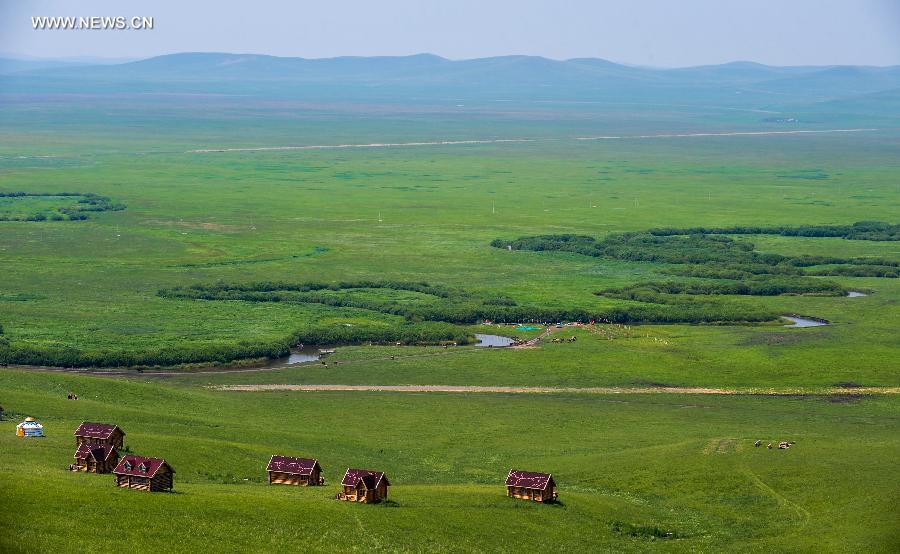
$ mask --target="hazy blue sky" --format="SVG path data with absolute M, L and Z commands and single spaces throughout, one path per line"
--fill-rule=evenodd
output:
M 511 54 L 530 54 L 553 58 L 598 57 L 625 63 L 661 66 L 679 66 L 749 60 L 778 65 L 801 64 L 900 64 L 900 0 L 623 0 L 619 2 L 578 0 L 473 0 L 441 1 L 385 0 L 251 1 L 137 0 L 0 0 L 0 52 L 45 57 L 79 56 L 142 57 L 181 51 L 223 51 L 309 57 L 326 57 L 344 55 L 400 55 L 428 52 L 454 59 Z M 32 30 L 31 16 L 152 16 L 156 22 L 154 31 Z

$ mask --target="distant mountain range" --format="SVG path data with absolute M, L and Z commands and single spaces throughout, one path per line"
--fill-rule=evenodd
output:
M 775 67 L 749 62 L 671 69 L 627 66 L 600 59 L 584 58 L 561 61 L 531 56 L 507 56 L 454 61 L 428 54 L 397 57 L 345 57 L 314 59 L 223 53 L 178 53 L 125 63 L 106 65 L 92 65 L 0 58 L 0 86 L 5 90 L 60 92 L 70 90 L 184 91 L 288 95 L 323 94 L 336 91 L 353 96 L 434 95 L 585 100 L 632 99 L 636 101 L 725 102 L 738 105 L 754 105 L 821 102 L 900 89 L 900 66 L 882 67 L 860 66 L 815 66 Z

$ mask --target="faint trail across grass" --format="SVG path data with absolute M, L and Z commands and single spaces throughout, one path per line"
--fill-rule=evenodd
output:
M 853 395 L 896 394 L 900 393 L 900 387 L 830 388 L 824 389 L 734 389 L 686 387 L 536 387 L 490 386 L 422 385 L 354 385 L 332 384 L 254 384 L 249 385 L 227 385 L 210 387 L 218 390 L 254 392 L 263 391 L 295 391 L 308 392 L 331 391 L 388 392 L 485 393 L 534 394 L 569 393 L 594 394 L 643 394 L 652 393 L 675 394 L 717 395 L 760 395 L 771 396 L 816 395 L 820 396 L 835 395 Z
M 775 499 L 780 506 L 787 508 L 794 512 L 801 526 L 807 525 L 811 517 L 810 512 L 801 506 L 793 502 L 760 479 L 751 469 L 744 468 L 744 472 L 758 488 Z
M 489 139 L 455 140 L 385 143 L 373 143 L 318 145 L 289 145 L 264 147 L 218 148 L 196 149 L 186 151 L 187 154 L 201 154 L 239 152 L 253 152 L 307 150 L 417 147 L 430 146 L 479 145 L 490 144 L 552 142 L 568 139 L 550 138 L 511 138 L 507 139 Z M 834 133 L 849 133 L 879 131 L 877 128 L 851 128 L 845 129 L 770 131 L 740 131 L 713 133 L 679 133 L 636 135 L 616 135 L 581 137 L 574 137 L 568 140 L 582 141 L 669 138 L 704 137 L 759 136 Z

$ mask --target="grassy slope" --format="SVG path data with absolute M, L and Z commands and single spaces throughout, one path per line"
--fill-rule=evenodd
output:
M 47 439 L 25 440 L 13 437 L 13 422 L 0 423 L 2 507 L 3 547 L 12 551 L 76 550 L 72 537 L 92 535 L 91 546 L 117 550 L 138 542 L 152 550 L 196 550 L 216 541 L 225 551 L 297 548 L 455 551 L 459 550 L 514 551 L 534 544 L 535 533 L 560 550 L 644 550 L 650 539 L 619 536 L 612 522 L 658 526 L 686 537 L 654 544 L 664 550 L 888 550 L 897 543 L 895 498 L 900 484 L 891 469 L 898 446 L 896 399 L 884 398 L 834 404 L 818 398 L 704 398 L 673 396 L 594 397 L 558 396 L 227 393 L 133 381 L 8 371 L 0 375 L 4 406 L 10 411 L 28 410 L 45 424 Z M 164 456 L 175 466 L 177 495 L 151 495 L 114 489 L 110 477 L 66 472 L 74 446 L 71 432 L 83 418 L 117 422 L 128 432 L 126 443 L 136 452 Z M 346 465 L 385 469 L 395 485 L 390 493 L 397 506 L 357 506 L 331 500 Z M 265 486 L 264 464 L 273 452 L 319 457 L 330 485 L 320 490 Z M 563 505 L 541 507 L 505 498 L 502 480 L 510 466 L 552 470 L 560 483 Z M 756 439 L 798 441 L 788 452 L 753 448 Z M 95 534 L 112 519 L 117 520 L 117 533 Z M 74 403 L 64 398 L 73 389 L 82 398 Z

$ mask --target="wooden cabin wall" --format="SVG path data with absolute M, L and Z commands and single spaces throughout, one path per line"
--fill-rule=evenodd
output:
M 156 476 L 151 481 L 151 490 L 156 491 L 166 490 L 173 488 L 173 474 L 169 472 L 160 469 Z
M 299 486 L 318 485 L 318 475 L 316 471 L 310 476 L 301 475 L 270 471 L 269 474 L 269 484 L 283 484 Z
M 299 484 L 294 481 L 290 475 L 278 472 L 273 472 L 269 471 L 268 474 L 270 484 L 288 484 L 290 485 Z
M 553 500 L 553 495 L 554 487 L 549 484 L 545 490 L 530 489 L 522 487 L 507 486 L 508 491 L 507 494 L 510 497 L 541 502 Z
M 123 488 L 130 488 L 149 491 L 151 490 L 151 483 L 149 478 L 125 475 L 116 475 L 116 485 Z

